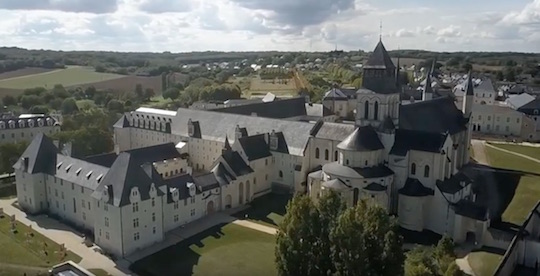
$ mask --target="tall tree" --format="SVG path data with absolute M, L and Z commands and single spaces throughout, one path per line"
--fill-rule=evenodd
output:
M 302 195 L 297 195 L 288 204 L 287 209 L 287 213 L 279 227 L 276 240 L 276 248 L 275 255 L 278 273 L 281 275 L 293 276 L 300 275 L 322 275 L 313 262 L 313 248 L 319 247 L 319 239 L 317 233 L 314 233 L 320 226 L 317 209 L 309 197 Z
M 403 267 L 404 255 L 402 249 L 402 239 L 398 232 L 398 225 L 395 219 L 389 216 L 386 211 L 379 206 L 368 204 L 364 201 L 360 201 L 358 205 L 345 211 L 339 218 L 336 226 L 333 230 L 330 238 L 333 245 L 332 258 L 338 275 L 399 275 L 403 274 Z
M 79 110 L 78 109 L 75 99 L 71 98 L 67 98 L 62 102 L 61 109 L 63 114 L 72 114 Z
M 332 190 L 328 191 L 319 199 L 318 206 L 320 225 L 319 232 L 320 246 L 313 248 L 313 252 L 315 255 L 315 263 L 317 264 L 318 268 L 322 275 L 327 275 L 335 273 L 335 267 L 331 257 L 332 249 L 332 243 L 330 240 L 330 235 L 337 222 L 337 218 L 346 210 L 346 206 L 338 193 Z

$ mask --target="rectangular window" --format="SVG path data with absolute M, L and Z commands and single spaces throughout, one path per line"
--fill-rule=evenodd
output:
M 138 212 L 138 202 L 136 202 L 132 204 L 133 212 Z
M 61 194 L 61 198 L 64 199 L 64 192 L 62 190 Z
M 178 209 L 179 204 L 177 203 L 179 202 L 174 202 L 174 206 L 173 206 L 175 210 Z
M 191 197 L 191 204 L 194 204 L 196 199 L 195 200 L 195 196 L 193 197 Z
M 137 233 L 134 233 L 134 240 L 136 241 L 140 239 L 139 232 L 135 232 Z
M 56 208 L 59 208 L 59 202 L 57 201 L 55 201 Z
M 187 199 L 184 199 L 184 206 L 187 206 Z
M 133 220 L 133 224 L 134 228 L 137 228 L 139 225 L 139 220 L 140 219 L 136 218 Z
M 83 208 L 87 207 L 85 205 L 85 201 L 83 198 L 81 201 L 82 208 Z
M 99 236 L 102 236 L 102 231 L 103 230 L 99 229 Z
M 155 213 L 152 213 L 152 221 L 155 222 Z
M 195 216 L 195 209 L 191 209 L 191 215 L 192 217 Z
M 153 231 L 152 229 L 154 235 L 156 232 L 156 227 L 153 227 Z
M 179 218 L 179 216 L 178 215 L 174 215 L 174 222 L 178 222 Z
M 152 207 L 156 206 L 155 205 L 155 198 L 152 198 L 151 203 Z
M 88 210 L 91 210 L 91 205 L 90 201 L 87 202 Z
M 83 220 L 86 220 L 86 216 L 85 212 L 82 213 L 83 217 Z
M 58 191 L 59 190 L 55 189 L 55 196 L 58 197 Z
M 104 210 L 107 211 L 108 211 L 108 204 L 106 203 L 104 203 Z
M 105 217 L 105 226 L 108 227 L 109 225 L 109 221 L 108 217 Z
M 81 193 L 84 194 L 84 188 L 85 187 L 81 186 Z
M 74 190 L 74 183 L 71 183 L 72 190 Z
M 109 232 L 105 232 L 106 239 L 109 240 Z

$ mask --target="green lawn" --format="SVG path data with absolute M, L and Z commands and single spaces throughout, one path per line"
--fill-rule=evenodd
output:
M 211 228 L 177 244 L 134 263 L 131 268 L 135 273 L 142 276 L 175 275 L 270 275 L 277 275 L 274 261 L 275 236 L 233 224 L 228 224 Z
M 104 270 L 100 269 L 90 269 L 87 271 L 89 271 L 97 276 L 109 276 L 111 275 Z
M 8 79 L 0 80 L 0 88 L 19 89 L 24 89 L 38 87 L 52 88 L 56 84 L 61 84 L 66 87 L 83 84 L 105 81 L 124 77 L 123 75 L 104 73 L 96 73 L 93 68 L 83 67 L 69 67 L 67 68 L 49 72 L 12 78 Z
M 0 276 L 12 276 L 16 275 L 37 276 L 44 276 L 49 275 L 48 273 L 48 269 L 46 268 L 37 269 L 33 268 L 24 268 L 12 267 L 2 266 L 2 264 L 0 264 Z
M 238 213 L 234 214 L 234 216 L 240 219 L 245 219 L 249 220 L 253 222 L 260 223 L 272 227 L 277 227 L 279 223 L 283 220 L 283 217 L 286 213 L 286 206 L 288 202 L 291 198 L 291 195 L 285 194 L 277 194 L 271 193 L 258 198 L 251 202 L 249 208 L 245 210 Z
M 507 150 L 526 155 L 533 158 L 540 159 L 540 147 L 534 147 L 518 145 L 508 144 L 491 144 L 491 145 Z
M 63 256 L 60 252 L 60 246 L 49 239 L 45 237 L 26 226 L 18 222 L 16 227 L 17 232 L 11 233 L 9 218 L 6 216 L 0 218 L 0 248 L 9 248 L 9 250 L 0 250 L 0 262 L 9 264 L 24 265 L 36 267 L 50 267 L 56 264 L 69 260 L 79 263 L 82 258 L 69 251 L 67 252 L 67 256 Z M 47 246 L 44 246 L 45 242 Z
M 518 185 L 513 198 L 501 217 L 503 221 L 521 225 L 524 221 L 531 210 L 540 199 L 540 177 L 535 175 L 524 175 L 521 179 Z M 533 173 L 540 173 L 540 164 L 523 158 L 494 149 L 490 147 L 486 147 L 486 153 L 490 159 L 491 166 L 501 168 Z
M 499 264 L 502 258 L 502 255 L 497 254 L 484 251 L 476 251 L 478 252 L 473 252 L 468 255 L 468 260 L 470 265 L 474 272 L 478 276 L 492 276 Z

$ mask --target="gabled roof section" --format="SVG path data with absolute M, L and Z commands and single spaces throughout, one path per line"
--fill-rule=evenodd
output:
M 462 112 L 457 108 L 452 98 L 446 97 L 441 97 L 428 101 L 424 101 L 400 106 L 399 117 L 399 128 L 403 129 L 420 131 L 434 133 L 445 133 L 447 132 L 452 135 L 460 132 L 466 130 L 466 125 L 467 121 L 464 117 Z
M 348 96 L 339 89 L 337 88 L 332 88 L 332 89 L 326 92 L 323 98 L 323 99 L 327 99 L 344 100 L 348 100 Z
M 236 176 L 240 176 L 248 174 L 253 172 L 253 169 L 247 164 L 246 163 L 239 153 L 235 151 L 227 151 L 222 154 L 221 158 L 232 171 L 231 173 L 232 173 Z M 219 158 L 218 161 L 219 163 Z
M 448 135 L 444 133 L 433 133 L 410 130 L 400 129 L 396 130 L 395 142 L 390 152 L 392 154 L 401 156 L 405 156 L 408 151 L 413 150 L 428 152 L 437 153 L 441 152 Z
M 94 190 L 97 188 L 100 182 L 98 178 L 101 174 L 101 178 L 108 173 L 109 169 L 106 167 L 86 161 L 67 156 L 61 154 L 57 154 L 56 163 L 56 170 L 54 174 L 57 178 Z
M 122 115 L 122 117 L 112 126 L 115 128 L 120 128 L 129 127 L 129 123 L 126 117 L 126 115 Z
M 434 195 L 434 191 L 424 186 L 418 179 L 408 178 L 403 188 L 402 187 L 399 191 L 400 194 L 412 197 L 423 197 L 427 196 Z
M 249 161 L 252 161 L 271 156 L 268 145 L 265 139 L 265 134 L 260 134 L 258 135 L 243 137 L 239 139 L 240 146 L 241 146 Z
M 42 133 L 38 133 L 23 153 L 17 162 L 13 166 L 14 169 L 25 169 L 25 171 L 32 174 L 39 173 L 43 173 L 54 174 L 55 170 L 56 161 L 57 153 L 59 153 L 58 148 L 54 144 L 52 140 Z M 26 159 L 28 161 L 23 161 Z
M 317 124 L 317 127 L 314 127 L 311 134 L 315 137 L 319 139 L 323 139 L 335 141 L 342 141 L 346 139 L 354 132 L 356 128 L 353 124 L 346 124 L 326 122 L 321 122 Z
M 462 172 L 461 171 L 454 175 L 450 178 L 443 181 L 439 180 L 436 181 L 437 186 L 440 190 L 441 192 L 449 194 L 454 194 L 460 191 L 466 187 L 468 185 L 472 183 L 472 180 Z
M 423 93 L 429 94 L 428 93 L 434 94 L 433 93 L 433 91 L 431 77 L 431 73 L 428 73 L 426 77 L 424 88 Z
M 211 171 L 214 175 L 216 179 L 220 184 L 221 185 L 225 185 L 230 184 L 231 181 L 236 180 L 236 177 L 226 169 L 224 165 L 220 162 L 218 162 Z
M 350 151 L 372 151 L 377 150 L 384 149 L 384 147 L 375 131 L 372 126 L 365 126 L 359 127 L 356 130 L 337 146 L 338 149 Z
M 395 70 L 396 68 L 391 59 L 381 40 L 380 40 L 377 45 L 373 52 L 369 57 L 367 61 L 364 65 L 363 68 L 387 69 L 390 69 Z

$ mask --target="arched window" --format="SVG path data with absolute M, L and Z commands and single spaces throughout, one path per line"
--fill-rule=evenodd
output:
M 338 161 L 338 151 L 335 151 L 335 155 L 334 158 L 335 160 L 333 161 Z
M 329 151 L 327 148 L 325 151 L 325 160 L 329 160 Z
M 430 172 L 430 168 L 427 164 L 424 169 L 424 177 L 427 177 L 425 178 L 429 177 Z
M 316 148 L 315 154 L 315 158 L 318 159 L 320 158 L 320 152 L 319 148 Z
M 374 105 L 374 120 L 378 120 L 378 111 L 379 107 L 378 102 L 375 102 Z
M 415 175 L 416 173 L 416 164 L 414 163 L 412 163 L 411 168 L 411 175 Z
M 369 103 L 367 100 L 364 105 L 365 105 L 364 110 L 364 117 L 365 119 L 369 119 Z
M 283 178 L 283 173 L 280 169 L 279 173 L 279 177 L 282 178 Z

